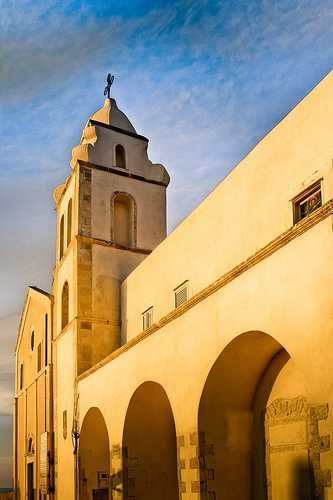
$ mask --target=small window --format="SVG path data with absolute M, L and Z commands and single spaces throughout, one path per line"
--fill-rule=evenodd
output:
M 68 323 L 69 319 L 69 289 L 68 282 L 65 282 L 65 283 L 62 290 L 61 311 L 61 327 L 63 330 Z
M 151 307 L 148 309 L 143 313 L 142 314 L 143 326 L 143 330 L 145 330 L 151 327 L 153 323 L 153 307 Z
M 34 331 L 32 331 L 30 339 L 30 343 L 31 351 L 35 350 L 34 349 L 35 337 Z
M 64 215 L 62 215 L 60 223 L 60 236 L 59 234 L 60 239 L 60 243 L 59 256 L 60 260 L 61 260 L 64 254 Z
M 42 362 L 42 347 L 41 343 L 38 344 L 37 353 L 37 371 L 39 372 L 41 370 Z
M 187 301 L 188 297 L 188 281 L 185 282 L 179 286 L 174 290 L 175 294 L 175 306 L 176 308 L 183 304 L 183 303 Z
M 64 410 L 63 413 L 63 438 L 66 439 L 67 437 L 67 410 Z
M 23 362 L 20 366 L 20 387 L 21 391 L 23 389 L 24 379 L 24 367 Z
M 70 243 L 72 238 L 72 199 L 70 199 L 68 203 L 67 214 L 67 245 L 68 247 Z
M 121 168 L 126 168 L 125 151 L 124 147 L 122 145 L 118 144 L 115 148 L 115 161 L 116 167 Z
M 33 448 L 33 441 L 32 437 L 29 437 L 27 445 L 27 453 L 29 454 L 33 453 L 34 449 Z
M 294 223 L 296 223 L 302 219 L 306 217 L 322 205 L 322 199 L 321 186 L 320 181 L 299 195 L 293 202 L 294 210 Z

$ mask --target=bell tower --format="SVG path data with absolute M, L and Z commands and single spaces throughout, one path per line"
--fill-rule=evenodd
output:
M 83 130 L 80 144 L 73 149 L 71 163 L 72 173 L 66 183 L 55 190 L 58 218 L 58 256 L 62 262 L 65 254 L 64 243 L 67 239 L 69 217 L 64 214 L 63 199 L 67 210 L 69 200 L 65 199 L 68 186 L 72 189 L 70 223 L 73 227 L 73 253 L 71 258 L 73 269 L 67 262 L 67 271 L 64 260 L 57 275 L 72 274 L 67 280 L 63 277 L 57 281 L 64 291 L 58 294 L 58 308 L 69 308 L 68 319 L 63 319 L 63 312 L 58 311 L 58 331 L 63 329 L 71 319 L 75 322 L 76 342 L 77 375 L 94 365 L 121 345 L 120 284 L 128 275 L 166 236 L 166 188 L 169 182 L 168 172 L 161 164 L 152 164 L 147 155 L 148 139 L 138 134 L 129 120 L 119 109 L 114 98 L 106 98 L 103 107 L 91 116 Z

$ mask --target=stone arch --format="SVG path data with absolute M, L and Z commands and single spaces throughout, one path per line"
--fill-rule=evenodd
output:
M 269 335 L 261 332 L 248 332 L 240 335 L 226 346 L 213 365 L 206 380 L 200 400 L 198 416 L 200 483 L 201 499 L 229 498 L 227 500 L 259 500 L 267 498 L 265 479 L 265 441 L 264 416 L 270 392 L 277 376 L 290 357 L 281 344 Z
M 175 423 L 171 407 L 166 393 L 162 386 L 155 382 L 147 381 L 142 384 L 134 393 L 130 401 L 127 411 L 124 425 L 123 436 L 124 497 L 125 499 L 136 498 L 144 500 L 179 500 L 177 465 L 177 449 Z
M 116 191 L 111 198 L 111 241 L 117 245 L 128 248 L 135 248 L 137 243 L 137 207 L 134 197 L 125 192 Z
M 110 455 L 109 436 L 104 418 L 100 410 L 96 407 L 91 407 L 86 414 L 82 423 L 80 432 L 78 456 L 79 456 L 79 500 L 92 500 L 95 498 L 109 500 Z

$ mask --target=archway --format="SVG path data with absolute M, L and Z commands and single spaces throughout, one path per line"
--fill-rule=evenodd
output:
M 201 499 L 260 500 L 267 498 L 265 479 L 265 441 L 264 418 L 267 401 L 276 377 L 289 358 L 288 354 L 279 343 L 270 336 L 260 332 L 247 332 L 237 337 L 224 349 L 209 372 L 200 401 L 198 418 L 200 479 Z
M 116 192 L 111 199 L 111 240 L 118 245 L 120 245 L 128 248 L 132 248 L 136 246 L 136 220 L 137 214 L 136 203 L 133 197 L 126 193 L 120 192 Z
M 82 424 L 79 443 L 79 496 L 80 500 L 109 499 L 109 488 L 110 462 L 109 440 L 106 425 L 102 414 L 98 408 L 92 406 L 86 414 Z
M 170 404 L 164 389 L 158 384 L 153 382 L 145 382 L 134 393 L 129 404 L 124 425 L 123 439 L 124 499 L 134 498 L 138 500 L 178 500 L 177 452 L 175 424 Z

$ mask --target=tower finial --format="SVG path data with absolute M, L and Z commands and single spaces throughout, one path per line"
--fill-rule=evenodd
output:
M 114 76 L 109 73 L 107 77 L 107 84 L 104 90 L 104 96 L 107 96 L 110 100 L 110 93 L 111 87 L 113 83 L 114 79 Z

